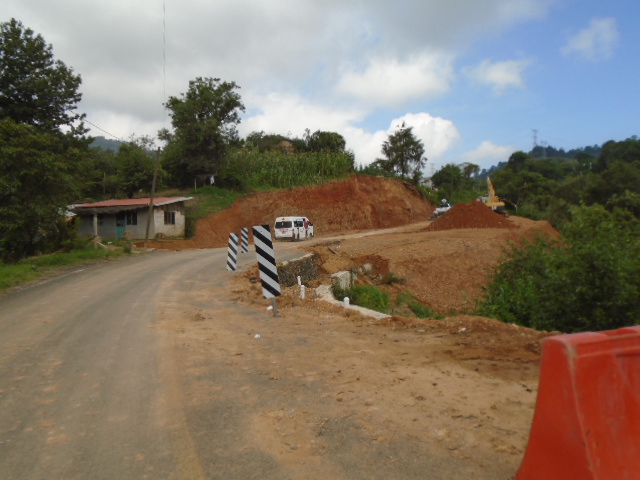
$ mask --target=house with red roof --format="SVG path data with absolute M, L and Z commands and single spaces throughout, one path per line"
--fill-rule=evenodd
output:
M 149 239 L 166 237 L 173 238 L 185 237 L 185 204 L 193 197 L 161 197 L 152 199 L 148 198 L 109 200 L 91 203 L 76 204 L 72 206 L 71 210 L 80 220 L 78 230 L 79 235 L 90 237 L 99 237 L 112 240 L 125 238 L 134 239 L 146 239 L 147 225 L 149 223 Z M 148 215 L 152 212 L 150 221 Z

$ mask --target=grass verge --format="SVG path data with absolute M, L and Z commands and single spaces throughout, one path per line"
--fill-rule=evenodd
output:
M 51 273 L 58 269 L 105 259 L 121 256 L 126 253 L 122 250 L 111 250 L 95 249 L 89 245 L 69 252 L 54 253 L 25 259 L 15 264 L 0 264 L 0 292 L 6 291 L 10 288 L 35 281 L 41 277 Z

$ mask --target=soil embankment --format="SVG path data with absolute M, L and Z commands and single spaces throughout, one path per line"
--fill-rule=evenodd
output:
M 412 184 L 400 180 L 366 176 L 354 176 L 347 179 L 330 182 L 319 186 L 309 186 L 271 192 L 257 192 L 237 201 L 230 208 L 198 220 L 196 238 L 175 242 L 151 242 L 151 247 L 174 249 L 223 247 L 227 245 L 229 232 L 239 232 L 241 228 L 264 224 L 273 225 L 276 216 L 306 216 L 315 224 L 316 237 L 358 230 L 366 230 L 395 227 L 428 219 L 434 209 L 433 205 L 424 199 Z

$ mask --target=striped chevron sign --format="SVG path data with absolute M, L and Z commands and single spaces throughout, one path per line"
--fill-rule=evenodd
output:
M 281 292 L 275 258 L 270 229 L 269 225 L 253 226 L 254 243 L 258 262 L 264 298 L 274 298 L 280 296 Z
M 235 271 L 237 267 L 238 243 L 238 235 L 234 233 L 230 233 L 229 238 L 228 254 L 227 263 L 227 270 L 231 271 Z
M 246 228 L 242 228 L 241 233 L 241 253 L 248 253 L 249 236 L 248 229 L 248 228 L 244 227 Z

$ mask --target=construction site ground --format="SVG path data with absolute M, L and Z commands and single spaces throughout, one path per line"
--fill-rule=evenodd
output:
M 506 220 L 478 202 L 456 206 L 439 220 L 428 220 L 434 207 L 409 186 L 399 181 L 367 177 L 355 177 L 323 186 L 251 195 L 227 210 L 200 220 L 196 239 L 179 242 L 156 242 L 152 246 L 170 249 L 224 247 L 230 231 L 257 224 L 272 224 L 277 215 L 305 215 L 315 223 L 316 238 L 303 241 L 275 243 L 276 253 L 293 249 L 316 254 L 320 278 L 307 283 L 306 299 L 301 299 L 299 286 L 283 287 L 283 295 L 277 299 L 278 317 L 273 317 L 258 281 L 257 265 L 229 277 L 226 299 L 264 314 L 263 321 L 244 323 L 227 309 L 223 317 L 213 309 L 200 308 L 170 326 L 186 346 L 181 354 L 184 365 L 214 365 L 229 375 L 262 374 L 268 387 L 259 395 L 270 395 L 271 407 L 247 420 L 253 441 L 286 468 L 286 478 L 397 478 L 514 479 L 525 450 L 535 407 L 542 341 L 553 332 L 541 332 L 470 314 L 507 244 L 539 234 L 558 235 L 549 224 L 512 216 Z M 404 290 L 439 314 L 439 318 L 418 319 L 406 309 L 382 321 L 320 300 L 313 294 L 319 285 L 330 283 L 331 272 L 356 269 L 367 264 L 373 265 L 370 274 L 360 274 L 357 282 L 378 284 L 394 297 Z M 199 395 L 194 381 L 192 395 Z

